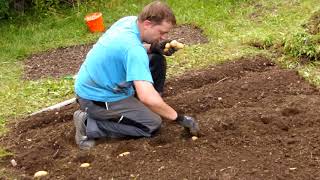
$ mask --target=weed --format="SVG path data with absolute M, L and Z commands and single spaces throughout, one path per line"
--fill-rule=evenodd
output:
M 250 42 L 244 43 L 254 47 L 261 49 L 265 49 L 264 50 L 268 49 L 274 45 L 274 41 L 275 41 L 273 37 L 271 36 L 267 36 L 262 39 L 255 39 L 248 41 Z
M 306 57 L 311 60 L 318 60 L 320 56 L 320 50 L 317 44 L 316 43 L 317 41 L 313 36 L 303 32 L 295 34 L 291 37 L 287 38 L 284 43 L 284 49 L 285 53 L 294 57 Z
M 0 149 L 0 158 L 8 156 L 12 156 L 13 154 L 1 148 Z
M 299 74 L 306 79 L 311 83 L 317 86 L 320 86 L 320 76 L 319 67 L 320 63 L 318 62 L 313 62 L 308 64 L 304 66 L 302 66 L 299 70 Z

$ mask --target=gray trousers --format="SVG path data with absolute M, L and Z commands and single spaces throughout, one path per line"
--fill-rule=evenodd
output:
M 80 110 L 87 112 L 86 130 L 88 139 L 107 137 L 114 138 L 119 138 L 131 136 L 132 137 L 149 137 L 156 131 L 160 128 L 162 120 L 160 116 L 154 113 L 142 103 L 134 97 L 130 97 L 119 101 L 106 103 L 101 102 L 97 102 L 85 99 L 78 97 L 78 101 L 80 105 Z
M 86 130 L 88 138 L 99 138 L 104 137 L 119 138 L 128 136 L 139 137 L 150 137 L 154 132 L 160 128 L 161 124 L 161 117 L 154 113 L 138 100 L 134 97 L 130 97 L 116 102 L 103 103 L 105 102 L 96 102 L 78 97 L 78 101 L 80 105 L 81 110 L 86 111 L 88 115 L 87 122 Z M 149 57 L 150 62 L 149 65 L 153 80 L 155 89 L 161 94 L 163 93 L 164 85 L 166 77 L 166 70 L 167 66 L 165 56 L 158 54 L 150 54 Z

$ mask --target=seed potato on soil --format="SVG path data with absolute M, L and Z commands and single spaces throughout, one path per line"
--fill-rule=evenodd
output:
M 39 171 L 34 174 L 34 178 L 38 178 L 43 177 L 48 175 L 48 172 L 46 171 Z

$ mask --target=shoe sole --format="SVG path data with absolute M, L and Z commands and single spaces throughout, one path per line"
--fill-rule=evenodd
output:
M 74 123 L 76 130 L 75 139 L 76 143 L 82 151 L 83 150 L 88 150 L 94 146 L 95 145 L 95 141 L 93 140 L 87 140 L 87 136 L 83 135 L 83 132 L 82 134 L 81 129 L 84 127 L 81 127 L 85 124 L 82 121 L 84 115 L 80 114 L 83 113 L 85 113 L 80 110 L 78 110 L 74 112 L 74 116 L 73 117 Z M 88 143 L 87 144 L 87 145 L 84 144 Z M 79 122 L 80 120 L 81 122 Z
M 81 140 L 82 135 L 83 136 L 81 132 L 80 131 L 81 127 L 82 129 L 82 125 L 81 123 L 83 122 L 78 122 L 78 120 L 82 118 L 81 115 L 82 117 L 81 113 L 84 113 L 79 110 L 78 110 L 76 111 L 75 111 L 73 116 L 74 124 L 76 129 L 75 140 L 77 145 L 79 145 Z

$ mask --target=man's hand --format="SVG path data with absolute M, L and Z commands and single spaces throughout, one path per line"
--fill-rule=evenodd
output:
M 195 119 L 189 116 L 182 115 L 178 115 L 177 120 L 176 118 L 177 123 L 178 123 L 182 126 L 189 130 L 190 133 L 195 136 L 198 136 L 200 130 L 198 124 L 195 120 Z
M 170 56 L 177 51 L 176 50 L 176 49 L 172 47 L 169 48 L 166 52 L 164 51 L 166 44 L 171 42 L 171 40 L 166 40 L 162 41 L 151 44 L 150 49 L 150 53 L 155 53 L 163 55 Z

